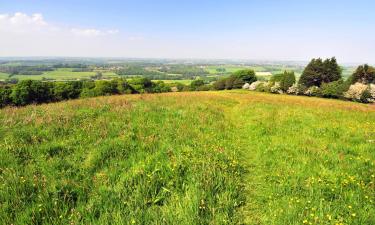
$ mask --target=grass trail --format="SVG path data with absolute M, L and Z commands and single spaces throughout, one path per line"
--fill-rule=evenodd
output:
M 287 96 L 276 98 L 271 95 L 246 95 L 242 92 L 234 92 L 232 97 L 241 103 L 233 107 L 228 112 L 231 119 L 237 126 L 237 136 L 241 154 L 241 164 L 248 170 L 243 179 L 247 204 L 241 209 L 245 224 L 375 224 L 374 185 L 374 179 L 375 169 L 374 164 L 375 114 L 371 106 L 328 100 Z

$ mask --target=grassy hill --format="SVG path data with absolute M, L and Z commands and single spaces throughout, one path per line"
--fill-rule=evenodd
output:
M 148 95 L 128 95 L 94 98 L 19 108 L 7 108 L 0 110 L 0 222 L 2 224 L 160 224 L 369 224 L 375 224 L 375 122 L 375 106 L 340 101 L 242 91 L 172 93 Z

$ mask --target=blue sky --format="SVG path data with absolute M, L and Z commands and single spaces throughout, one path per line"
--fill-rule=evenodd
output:
M 375 62 L 375 15 L 372 11 L 375 7 L 375 2 L 368 0 L 347 1 L 331 0 L 300 1 L 296 0 L 226 0 L 206 1 L 188 0 L 177 1 L 165 0 L 158 1 L 144 0 L 103 1 L 91 0 L 76 1 L 70 0 L 58 1 L 26 0 L 16 0 L 6 1 L 0 0 L 0 38 L 1 56 L 88 56 L 194 58 L 264 59 L 297 60 L 308 60 L 312 57 L 324 57 L 335 56 L 342 62 Z

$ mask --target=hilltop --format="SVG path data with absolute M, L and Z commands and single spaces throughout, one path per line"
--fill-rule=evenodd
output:
M 110 224 L 236 224 L 240 223 L 257 224 L 374 224 L 375 152 L 375 106 L 335 100 L 242 91 L 196 92 L 109 96 L 14 108 L 10 106 L 0 110 L 0 224 Z

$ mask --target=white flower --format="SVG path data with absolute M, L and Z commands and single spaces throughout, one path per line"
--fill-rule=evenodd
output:
M 258 86 L 264 82 L 259 81 L 255 81 L 257 82 L 254 82 L 250 85 L 248 89 L 252 91 L 255 91 Z
M 364 92 L 369 89 L 369 86 L 358 82 L 350 86 L 348 91 L 344 93 L 344 97 L 349 99 L 356 100 L 361 100 L 361 98 Z
M 271 93 L 275 93 L 282 94 L 283 92 L 281 89 L 280 83 L 279 82 L 275 82 L 275 83 L 270 89 Z
M 306 90 L 304 94 L 309 96 L 313 96 L 316 95 L 319 91 L 320 90 L 319 87 L 316 86 L 312 86 Z
M 242 88 L 243 89 L 249 89 L 250 85 L 249 83 L 245 83 Z
M 293 84 L 292 86 L 288 88 L 287 93 L 290 94 L 298 95 L 299 93 L 299 89 L 297 84 Z

